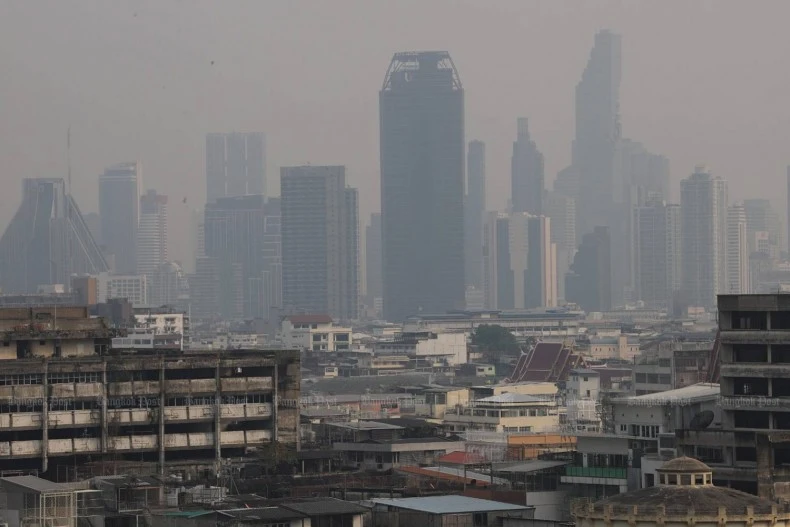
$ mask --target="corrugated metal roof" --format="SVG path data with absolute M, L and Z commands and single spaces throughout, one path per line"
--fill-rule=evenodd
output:
M 528 510 L 529 507 L 494 501 L 455 495 L 390 499 L 375 499 L 371 501 L 378 505 L 419 511 L 431 514 L 456 514 L 463 513 L 509 511 L 518 510 Z
M 326 497 L 328 498 L 316 498 L 293 501 L 283 502 L 281 506 L 309 516 L 337 515 L 352 514 L 362 514 L 368 511 L 368 508 L 336 498 Z
M 543 398 L 536 396 L 529 395 L 510 392 L 506 392 L 498 395 L 477 399 L 475 403 L 526 403 L 547 402 L 549 398 Z
M 513 465 L 502 468 L 496 468 L 494 472 L 527 473 L 536 472 L 569 464 L 569 462 L 545 460 L 534 460 Z
M 0 478 L 0 481 L 9 483 L 37 492 L 42 493 L 56 491 L 68 490 L 70 486 L 54 482 L 34 476 L 27 475 L 25 476 L 17 476 Z

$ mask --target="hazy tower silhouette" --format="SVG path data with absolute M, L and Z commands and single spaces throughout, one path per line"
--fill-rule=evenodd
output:
M 573 162 L 579 174 L 578 218 L 579 234 L 587 232 L 597 225 L 612 225 L 612 205 L 614 193 L 615 161 L 617 144 L 621 134 L 619 116 L 619 94 L 621 75 L 621 36 L 606 30 L 597 33 L 588 63 L 576 88 L 576 131 L 572 154 Z
M 535 142 L 530 139 L 528 123 L 528 118 L 517 118 L 517 139 L 513 144 L 513 152 L 511 162 L 511 187 L 513 212 L 528 212 L 534 215 L 544 214 L 543 207 L 544 181 L 544 158 L 537 148 Z
M 419 312 L 440 312 L 463 307 L 465 303 L 463 217 L 464 179 L 464 92 L 456 69 L 448 52 L 409 52 L 395 54 L 387 71 L 380 94 L 380 158 L 383 247 L 384 318 L 397 322 Z
M 726 290 L 725 252 L 726 244 L 727 192 L 726 182 L 720 178 L 711 176 L 707 168 L 703 166 L 697 166 L 693 174 L 681 182 L 682 272 L 683 293 L 690 306 L 716 308 L 716 296 Z
M 101 243 L 109 254 L 114 256 L 116 272 L 132 274 L 136 272 L 137 263 L 136 258 L 137 234 L 139 218 L 140 180 L 140 164 L 136 162 L 128 162 L 115 165 L 107 168 L 103 174 L 99 176 L 99 214 L 101 229 Z
M 265 136 L 261 133 L 232 133 L 226 134 L 217 133 L 206 135 L 206 179 L 207 189 L 206 198 L 209 203 L 220 197 L 231 197 L 247 195 L 266 195 L 265 162 Z
M 482 290 L 483 276 L 483 235 L 486 197 L 485 188 L 485 144 L 481 141 L 471 141 L 468 146 L 467 159 L 467 192 L 465 202 L 465 244 L 466 262 L 465 271 L 466 285 Z

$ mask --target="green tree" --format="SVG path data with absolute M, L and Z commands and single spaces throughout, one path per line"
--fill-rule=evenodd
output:
M 480 350 L 484 352 L 495 353 L 516 354 L 520 353 L 520 347 L 514 335 L 507 329 L 498 325 L 481 325 L 477 327 L 472 335 L 472 344 L 478 346 Z

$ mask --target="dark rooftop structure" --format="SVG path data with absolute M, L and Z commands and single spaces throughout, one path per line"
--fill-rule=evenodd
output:
M 526 381 L 537 382 L 555 382 L 566 380 L 570 371 L 584 366 L 584 362 L 581 356 L 575 354 L 570 346 L 560 343 L 539 342 L 532 350 L 520 356 L 509 382 L 522 382 Z
M 774 517 L 773 521 L 790 519 L 790 506 L 783 505 L 746 493 L 731 488 L 717 487 L 712 484 L 712 472 L 710 467 L 698 460 L 686 456 L 667 461 L 658 471 L 658 485 L 636 491 L 619 494 L 593 504 L 583 504 L 574 509 L 578 525 L 589 525 L 591 521 L 617 521 L 628 518 L 650 517 L 656 516 L 668 523 L 684 518 L 694 517 L 698 522 L 706 515 L 726 520 L 727 516 L 747 516 L 757 521 L 759 515 Z

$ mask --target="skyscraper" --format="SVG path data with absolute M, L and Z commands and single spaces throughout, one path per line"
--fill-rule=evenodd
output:
M 137 266 L 136 255 L 137 233 L 139 217 L 139 201 L 141 193 L 140 183 L 141 179 L 140 163 L 136 162 L 118 164 L 107 168 L 103 174 L 99 176 L 99 215 L 101 223 L 101 243 L 104 247 L 106 252 L 114 256 L 115 267 L 114 271 L 121 273 L 135 273 Z
M 94 275 L 108 271 L 108 265 L 98 245 L 93 239 L 76 203 L 66 192 L 64 180 L 59 178 L 47 179 L 24 179 L 22 203 L 0 239 L 0 287 L 3 293 L 35 293 L 40 285 L 62 284 L 69 286 L 72 275 Z
M 690 177 L 681 182 L 682 265 L 683 293 L 686 303 L 692 306 L 711 308 L 716 307 L 716 296 L 726 291 L 725 252 L 726 243 L 727 193 L 726 181 L 718 177 L 712 177 L 706 167 L 698 166 Z
M 635 209 L 635 238 L 634 242 L 635 256 L 635 275 L 636 297 L 650 307 L 670 309 L 672 307 L 673 295 L 681 287 L 681 219 L 680 206 L 671 204 L 658 200 L 653 200 Z
M 464 256 L 464 92 L 456 68 L 447 52 L 395 53 L 388 70 L 380 94 L 380 156 L 383 257 L 384 316 L 387 320 L 400 321 L 419 312 L 442 313 L 465 305 Z
M 544 161 L 542 153 L 538 150 L 535 142 L 531 140 L 528 125 L 528 118 L 517 118 L 517 139 L 513 144 L 513 151 L 511 161 L 511 191 L 512 207 L 514 212 L 527 212 L 534 215 L 544 214 L 543 205 L 544 181 Z
M 281 231 L 281 203 L 279 198 L 270 198 L 266 200 L 265 211 L 265 218 L 263 249 L 263 269 L 265 296 L 262 317 L 266 320 L 272 320 L 273 310 L 282 306 L 282 254 Z
M 371 213 L 370 223 L 366 228 L 366 277 L 368 304 L 371 307 L 375 307 L 376 303 L 383 299 L 382 268 L 382 262 L 381 213 Z
M 551 242 L 550 233 L 550 220 L 542 216 L 533 216 L 524 212 L 500 213 L 493 212 L 488 215 L 486 224 L 485 243 L 485 280 L 484 303 L 488 309 L 521 309 L 539 307 L 551 307 L 557 305 L 556 245 Z
M 466 285 L 481 290 L 483 281 L 482 276 L 483 225 L 484 221 L 486 197 L 485 188 L 485 144 L 481 141 L 470 141 L 468 146 L 467 159 L 467 191 L 465 201 L 465 238 L 464 245 L 466 257 L 465 272 Z
M 565 289 L 564 278 L 570 267 L 577 249 L 576 234 L 576 199 L 555 191 L 546 192 L 544 203 L 545 214 L 551 219 L 551 240 L 556 246 L 556 251 L 558 286 L 558 298 L 565 298 Z
M 746 217 L 748 243 L 750 252 L 754 252 L 759 251 L 757 244 L 758 233 L 767 233 L 768 237 L 768 249 L 766 252 L 774 259 L 778 259 L 780 255 L 781 237 L 781 232 L 782 224 L 779 215 L 773 208 L 769 199 L 747 199 L 742 202 Z
M 621 136 L 619 113 L 619 95 L 621 75 L 621 36 L 605 29 L 597 33 L 588 63 L 576 88 L 576 131 L 572 154 L 573 164 L 578 172 L 580 186 L 577 207 L 581 235 L 596 225 L 612 225 L 613 220 L 611 216 L 613 209 L 616 147 Z
M 283 308 L 290 313 L 327 314 L 339 320 L 354 320 L 358 315 L 358 207 L 356 190 L 345 187 L 345 166 L 302 166 L 281 168 Z
M 513 309 L 515 304 L 515 292 L 514 273 L 511 266 L 510 239 L 510 214 L 498 212 L 489 212 L 486 218 L 484 234 L 484 302 L 486 309 Z
M 206 165 L 207 203 L 211 202 L 218 198 L 261 194 L 266 195 L 265 160 L 265 136 L 261 133 L 217 133 L 206 135 Z
M 211 262 L 203 261 L 204 276 L 208 277 L 211 270 L 215 270 L 219 274 L 218 283 L 233 284 L 232 291 L 239 298 L 231 299 L 228 292 L 222 293 L 227 297 L 219 304 L 224 317 L 232 318 L 231 314 L 239 312 L 246 318 L 262 318 L 265 310 L 264 245 L 266 241 L 266 206 L 264 195 L 251 195 L 219 198 L 212 202 L 206 204 L 204 216 L 204 243 L 206 256 L 215 260 Z M 207 278 L 203 282 L 209 283 Z
M 748 294 L 750 290 L 749 251 L 747 236 L 747 213 L 742 203 L 736 203 L 729 207 L 727 213 L 726 238 L 726 279 L 725 290 L 727 294 Z
M 612 308 L 611 295 L 611 256 L 609 228 L 604 226 L 596 226 L 592 232 L 584 235 L 569 272 L 566 276 L 566 301 L 577 304 L 584 310 L 588 312 L 607 311 Z
M 166 262 L 168 253 L 167 244 L 168 227 L 167 216 L 167 196 L 161 195 L 154 190 L 148 190 L 146 194 L 140 197 L 140 217 L 137 241 L 137 274 L 147 276 L 149 284 L 153 284 L 153 277 L 160 265 Z

